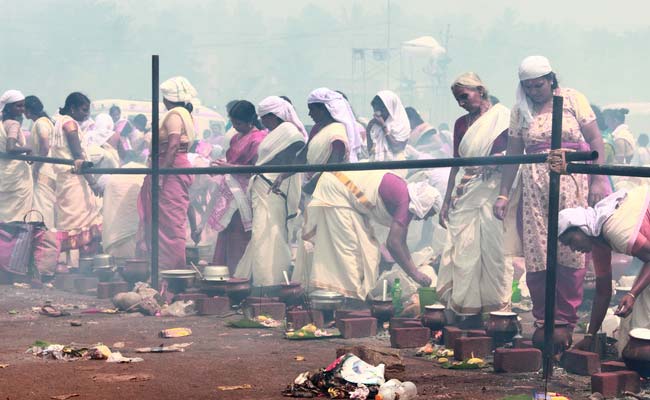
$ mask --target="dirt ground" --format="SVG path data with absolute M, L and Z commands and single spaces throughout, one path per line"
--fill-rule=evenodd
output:
M 109 301 L 48 289 L 36 290 L 0 285 L 0 364 L 9 365 L 0 369 L 0 399 L 49 399 L 53 396 L 77 394 L 79 399 L 283 399 L 281 392 L 299 373 L 324 367 L 334 360 L 337 347 L 365 343 L 389 347 L 388 338 L 373 338 L 352 340 L 334 339 L 296 342 L 284 339 L 281 330 L 234 329 L 224 326 L 228 319 L 197 316 L 182 318 L 145 317 L 139 314 L 81 314 L 82 308 L 109 306 Z M 542 374 L 496 374 L 487 369 L 476 371 L 457 371 L 442 369 L 432 362 L 416 358 L 413 350 L 403 350 L 406 370 L 395 378 L 415 382 L 421 399 L 500 399 L 509 395 L 530 393 L 543 388 Z M 120 350 L 124 356 L 135 356 L 134 348 L 184 342 L 194 342 L 184 353 L 139 354 L 145 362 L 130 364 L 116 364 L 92 360 L 72 362 L 44 360 L 24 352 L 36 340 L 65 344 L 76 343 L 85 344 L 125 342 L 125 348 Z M 588 378 L 560 373 L 550 382 L 550 388 L 574 399 L 587 398 L 590 393 Z M 78 306 L 69 317 L 53 318 L 37 314 L 31 309 L 43 304 L 46 299 L 56 304 L 70 304 Z M 192 336 L 178 339 L 160 339 L 157 335 L 160 330 L 173 327 L 187 327 L 193 330 Z M 252 389 L 221 391 L 217 386 L 232 386 L 250 384 Z M 124 382 L 105 382 L 111 379 L 129 377 L 136 379 Z M 71 327 L 70 320 L 81 320 L 82 327 Z M 295 361 L 298 355 L 304 356 L 305 361 Z

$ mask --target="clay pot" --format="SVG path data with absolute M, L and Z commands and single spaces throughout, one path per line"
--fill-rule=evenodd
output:
M 291 282 L 288 284 L 284 284 L 280 285 L 279 294 L 279 299 L 283 302 L 288 306 L 295 306 L 299 305 L 303 303 L 304 295 L 304 291 L 299 282 Z
M 112 256 L 108 254 L 96 254 L 93 258 L 93 265 L 95 268 L 112 267 L 114 266 L 114 264 Z
M 650 329 L 638 328 L 631 330 L 629 334 L 629 341 L 622 353 L 622 357 L 628 369 L 636 371 L 641 376 L 645 378 L 650 378 Z
M 93 271 L 94 261 L 93 257 L 81 257 L 83 258 L 79 258 L 79 269 L 81 274 L 88 276 L 93 274 Z
M 205 294 L 210 297 L 219 296 L 225 296 L 226 294 L 227 280 L 201 280 L 201 292 Z
M 118 272 L 123 279 L 130 284 L 131 288 L 136 282 L 145 282 L 149 279 L 150 275 L 149 264 L 148 260 L 140 259 L 127 259 L 124 266 L 118 267 Z
M 422 325 L 428 328 L 432 331 L 438 331 L 442 329 L 447 323 L 445 313 L 445 305 L 435 304 L 437 305 L 429 305 L 425 306 L 425 310 L 423 315 L 421 319 L 422 321 Z
M 226 283 L 226 295 L 231 299 L 231 304 L 236 305 L 240 304 L 245 298 L 249 296 L 252 290 L 250 280 L 241 278 L 230 278 Z
M 569 326 L 568 322 L 555 320 L 553 339 L 554 347 L 554 354 L 560 354 L 570 347 L 572 343 L 572 331 Z M 534 324 L 536 328 L 532 338 L 533 346 L 543 351 L 544 345 L 544 321 L 538 320 Z
M 385 322 L 389 321 L 393 317 L 394 313 L 394 309 L 393 305 L 392 300 L 371 300 L 371 315 L 376 318 L 380 327 Z
M 512 342 L 514 338 L 520 331 L 519 324 L 517 318 L 517 314 L 513 312 L 491 312 L 486 325 L 486 331 L 487 335 L 493 338 L 495 347 L 500 347 L 507 343 Z

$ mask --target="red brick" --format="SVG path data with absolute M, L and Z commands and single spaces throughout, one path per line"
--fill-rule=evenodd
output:
M 196 299 L 196 310 L 199 315 L 221 315 L 225 314 L 229 312 L 231 307 L 229 297 L 214 296 L 216 297 L 208 297 L 200 298 Z
M 455 341 L 463 335 L 463 331 L 457 327 L 451 326 L 445 326 L 443 329 L 443 334 L 444 346 L 448 349 L 453 349 L 455 345 Z
M 421 320 L 416 318 L 411 318 L 397 317 L 395 318 L 391 318 L 390 321 L 390 328 L 394 328 L 415 327 L 421 327 L 423 326 Z
M 287 324 L 291 324 L 293 328 L 297 330 L 311 322 L 311 319 L 308 311 L 304 310 L 291 310 L 286 313 Z
M 430 332 L 429 328 L 423 327 L 405 327 L 403 328 L 396 328 L 390 329 L 390 336 L 391 346 L 394 348 L 414 348 L 423 346 L 430 340 Z
M 532 340 L 525 340 L 522 338 L 518 339 L 515 339 L 514 343 L 514 347 L 516 348 L 520 348 L 529 349 L 535 348 L 532 342 Z
M 341 331 L 342 336 L 346 339 L 368 337 L 377 335 L 377 319 L 372 317 L 364 317 L 362 318 L 345 318 L 340 320 L 343 328 Z
M 455 359 L 460 361 L 467 360 L 473 357 L 484 358 L 490 355 L 492 348 L 492 338 L 488 337 L 462 337 L 457 339 L 456 340 L 454 346 L 454 355 Z
M 76 292 L 82 294 L 89 294 L 89 292 L 95 291 L 99 282 L 97 278 L 93 277 L 83 276 L 78 278 L 74 280 L 74 287 Z
M 175 295 L 173 301 L 192 301 L 196 302 L 199 299 L 203 299 L 209 297 L 205 294 L 203 293 L 199 293 L 193 292 L 195 293 L 180 293 Z
M 248 296 L 244 301 L 244 305 L 251 305 L 263 303 L 277 303 L 281 301 L 278 297 L 262 297 Z
M 128 283 L 121 281 L 117 281 L 115 282 L 99 282 L 97 285 L 97 298 L 102 299 L 107 299 L 111 298 L 117 294 L 123 292 L 128 292 Z
M 567 372 L 579 375 L 588 376 L 600 371 L 600 360 L 598 354 L 574 349 L 566 350 L 562 357 L 562 366 Z
M 74 283 L 76 279 L 83 277 L 82 275 L 76 274 L 62 274 L 56 276 L 55 281 L 55 287 L 60 290 L 69 291 L 74 291 L 75 288 Z
M 255 304 L 247 305 L 247 309 L 248 309 L 252 317 L 255 317 L 261 315 L 269 316 L 277 321 L 281 321 L 285 319 L 286 315 L 286 306 L 284 303 L 276 302 L 270 302 L 268 303 L 259 303 Z
M 311 310 L 312 322 L 313 324 L 319 328 L 324 328 L 325 326 L 324 315 L 322 311 L 320 310 Z
M 517 348 L 511 349 L 499 348 L 495 350 L 494 357 L 494 368 L 495 372 L 521 373 L 522 372 L 537 372 L 542 366 L 542 353 L 540 350 L 532 348 Z
M 340 331 L 344 330 L 342 325 L 341 320 L 347 318 L 358 318 L 371 317 L 371 314 L 369 310 L 337 310 L 335 313 L 335 323 L 338 330 Z
M 605 397 L 615 397 L 627 392 L 638 393 L 640 390 L 640 379 L 638 373 L 631 371 L 619 371 L 615 372 L 605 372 L 592 375 L 591 382 L 592 393 L 600 393 Z
M 485 330 L 475 329 L 473 330 L 465 330 L 464 332 L 465 336 L 470 337 L 486 337 L 488 336 Z
M 601 363 L 601 372 L 615 372 L 620 371 L 627 370 L 627 368 L 624 362 L 618 361 L 606 361 Z

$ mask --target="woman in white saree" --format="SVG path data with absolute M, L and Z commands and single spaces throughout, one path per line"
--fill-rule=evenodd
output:
M 503 241 L 503 223 L 494 217 L 492 210 L 493 204 L 499 194 L 500 172 L 492 167 L 464 167 L 460 179 L 456 179 L 459 168 L 452 169 L 440 218 L 448 233 L 446 244 L 442 254 L 437 290 L 441 300 L 458 315 L 475 316 L 485 312 L 501 310 L 509 306 L 513 270 L 504 262 Z M 489 102 L 486 87 L 475 73 L 467 73 L 460 76 L 451 87 L 458 104 L 469 113 L 459 118 L 455 125 L 454 144 L 456 157 L 481 157 L 503 152 L 506 146 L 505 141 L 510 120 L 510 111 L 499 103 L 493 106 Z

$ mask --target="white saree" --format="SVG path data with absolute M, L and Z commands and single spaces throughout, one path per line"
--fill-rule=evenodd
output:
M 441 301 L 459 315 L 469 315 L 505 309 L 509 306 L 513 271 L 511 263 L 504 263 L 503 223 L 493 216 L 493 204 L 499 194 L 501 173 L 494 171 L 487 173 L 482 168 L 468 167 L 460 171 L 450 206 L 446 243 L 442 255 L 437 286 L 437 291 Z M 510 112 L 506 107 L 496 104 L 469 127 L 460 144 L 459 151 L 461 157 L 488 156 L 491 152 L 494 141 L 509 126 Z

